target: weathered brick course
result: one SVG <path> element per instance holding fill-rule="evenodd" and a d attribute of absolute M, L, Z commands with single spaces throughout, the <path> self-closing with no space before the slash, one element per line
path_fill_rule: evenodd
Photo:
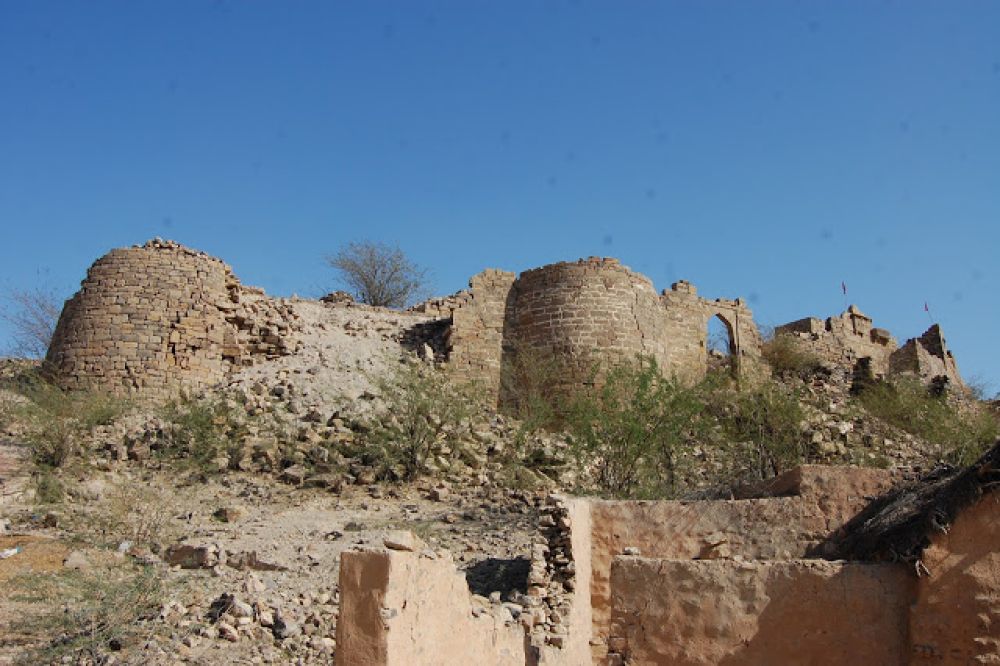
<path fill-rule="evenodd" d="M 143 245 L 113 250 L 92 265 L 78 293 L 66 302 L 46 358 L 47 371 L 66 389 L 89 389 L 153 399 L 164 399 L 219 383 L 233 366 L 252 364 L 256 356 L 273 357 L 295 351 L 295 321 L 288 307 L 267 297 L 259 290 L 242 286 L 224 262 L 169 241 L 155 239 Z"/>

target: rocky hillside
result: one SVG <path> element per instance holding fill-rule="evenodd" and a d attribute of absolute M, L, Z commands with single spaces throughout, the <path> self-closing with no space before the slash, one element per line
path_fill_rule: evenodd
<path fill-rule="evenodd" d="M 616 369 L 602 388 L 571 402 L 549 402 L 544 363 L 531 368 L 535 380 L 501 413 L 471 386 L 453 381 L 434 363 L 440 341 L 419 326 L 432 320 L 427 314 L 373 308 L 331 298 L 330 302 L 291 300 L 284 305 L 297 330 L 299 350 L 238 368 L 221 384 L 166 404 L 149 405 L 95 393 L 65 393 L 45 383 L 32 362 L 5 361 L 0 368 L 0 583 L 5 604 L 0 604 L 0 658 L 33 663 L 327 663 L 336 649 L 338 553 L 353 543 L 381 541 L 402 527 L 455 554 L 485 606 L 492 600 L 514 615 L 532 609 L 526 593 L 531 551 L 544 543 L 538 520 L 549 492 L 564 491 L 639 497 L 739 495 L 749 485 L 804 461 L 889 467 L 901 476 L 973 455 L 997 437 L 996 413 L 965 393 L 944 391 L 939 397 L 921 385 L 885 385 L 825 364 L 781 340 L 765 350 L 771 369 L 757 380 L 734 382 L 724 368 L 696 386 L 675 384 L 644 363 Z"/>

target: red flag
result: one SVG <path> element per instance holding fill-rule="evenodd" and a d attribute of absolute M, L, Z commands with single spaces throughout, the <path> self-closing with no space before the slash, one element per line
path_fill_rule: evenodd
<path fill-rule="evenodd" d="M 847 293 L 847 289 L 846 284 L 843 280 L 841 284 L 843 294 L 846 295 Z"/>

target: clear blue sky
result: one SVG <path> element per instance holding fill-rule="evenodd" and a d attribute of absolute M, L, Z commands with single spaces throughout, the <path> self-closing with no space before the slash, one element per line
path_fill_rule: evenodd
<path fill-rule="evenodd" d="M 978 375 L 1000 390 L 1000 359 L 995 340 L 1000 320 L 1000 2 L 861 2 L 534 2 L 78 1 L 0 0 L 0 288 L 27 288 L 41 281 L 69 296 L 92 261 L 111 248 L 165 236 L 225 258 L 243 281 L 279 295 L 315 295 L 331 281 L 322 257 L 347 240 L 368 238 L 395 243 L 432 270 L 435 293 L 455 292 L 485 266 L 516 270 L 589 255 L 616 256 L 663 288 L 680 277 L 693 281 L 706 296 L 745 296 L 762 325 L 843 311 L 842 280 L 849 298 L 902 341 L 928 327 L 925 300 L 943 327 L 965 376 Z"/>

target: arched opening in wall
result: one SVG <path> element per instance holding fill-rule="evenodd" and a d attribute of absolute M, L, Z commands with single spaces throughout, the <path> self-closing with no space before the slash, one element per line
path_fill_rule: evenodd
<path fill-rule="evenodd" d="M 714 315 L 709 320 L 707 325 L 706 344 L 707 367 L 708 371 L 725 371 L 732 372 L 736 370 L 734 361 L 736 348 L 732 325 L 720 315 Z"/>

